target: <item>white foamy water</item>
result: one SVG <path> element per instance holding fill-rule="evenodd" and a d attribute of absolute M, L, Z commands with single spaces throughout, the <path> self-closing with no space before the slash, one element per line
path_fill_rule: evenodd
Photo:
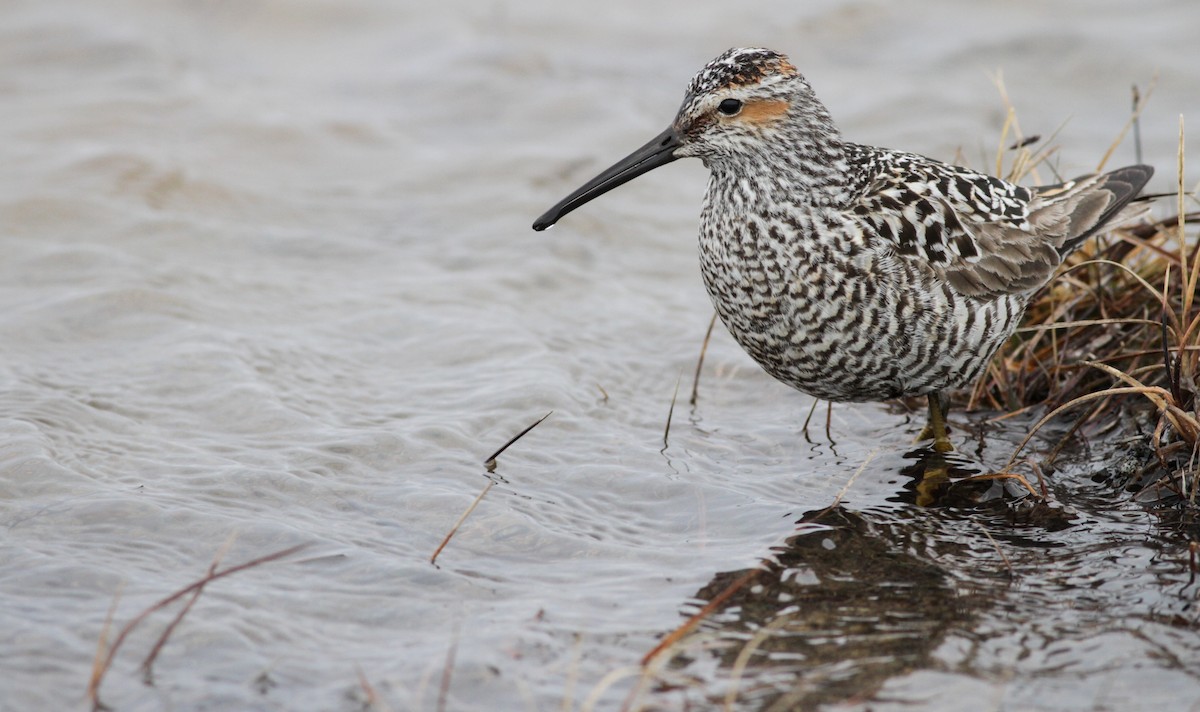
<path fill-rule="evenodd" d="M 636 664 L 714 573 L 752 565 L 793 528 L 797 513 L 826 506 L 872 450 L 902 453 L 918 429 L 902 415 L 872 404 L 834 409 L 835 445 L 799 434 L 812 401 L 769 380 L 719 329 L 708 355 L 698 409 L 679 404 L 665 452 L 661 435 L 678 376 L 685 393 L 711 310 L 699 281 L 693 238 L 705 173 L 699 164 L 673 164 L 578 211 L 548 234 L 528 227 L 546 207 L 667 125 L 694 70 L 729 46 L 758 44 L 789 53 L 852 139 L 988 165 L 1005 113 L 989 75 L 1001 70 L 1025 134 L 1059 132 L 1061 173 L 1091 171 L 1128 116 L 1130 84 L 1159 83 L 1141 126 L 1146 161 L 1159 166 L 1154 189 L 1172 186 L 1179 113 L 1200 127 L 1200 7 L 1193 2 L 951 2 L 689 3 L 398 3 L 362 1 L 127 2 L 9 2 L 0 9 L 0 661 L 0 710 L 83 709 L 94 654 L 115 596 L 114 626 L 201 576 L 232 535 L 223 567 L 304 543 L 304 553 L 211 583 L 160 654 L 150 688 L 137 669 L 172 613 L 157 613 L 126 640 L 100 692 L 115 710 L 356 710 L 366 698 L 359 674 L 380 696 L 379 709 L 435 709 L 448 650 L 455 648 L 447 709 L 552 709 L 581 703 L 608 672 Z M 1022 665 L 1000 644 L 988 676 L 923 671 L 888 683 L 892 698 L 911 698 L 929 677 L 1023 707 L 1031 690 L 1051 690 L 1063 709 L 1092 709 L 1097 678 L 1134 679 L 1141 667 L 1113 658 L 1021 688 Z M 499 459 L 502 478 L 432 567 L 428 556 L 485 482 L 482 459 L 548 410 L 554 414 Z M 1146 662 L 1167 699 L 1196 699 L 1200 682 L 1174 667 Z M 893 456 L 856 480 L 850 501 L 884 503 Z M 1194 628 L 1153 639 L 1186 662 L 1198 660 Z M 627 678 L 599 697 L 601 708 L 617 708 L 632 684 Z M 1112 163 L 1135 160 L 1127 141 Z M 952 695 L 932 703 L 960 710 Z"/>

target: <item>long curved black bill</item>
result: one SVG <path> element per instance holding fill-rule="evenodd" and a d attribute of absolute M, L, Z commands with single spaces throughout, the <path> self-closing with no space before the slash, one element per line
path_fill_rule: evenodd
<path fill-rule="evenodd" d="M 675 150 L 681 145 L 680 137 L 673 127 L 667 129 L 649 142 L 609 168 L 569 195 L 536 220 L 532 226 L 534 230 L 541 231 L 551 226 L 568 213 L 599 196 L 655 168 L 676 160 Z"/>

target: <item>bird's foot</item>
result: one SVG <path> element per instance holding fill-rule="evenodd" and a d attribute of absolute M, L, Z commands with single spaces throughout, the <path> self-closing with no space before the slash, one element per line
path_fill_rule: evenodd
<path fill-rule="evenodd" d="M 955 448 L 949 439 L 944 426 L 940 434 L 936 432 L 932 424 L 927 423 L 914 441 L 914 444 L 929 440 L 933 440 L 931 447 L 937 452 L 944 454 L 954 452 Z"/>

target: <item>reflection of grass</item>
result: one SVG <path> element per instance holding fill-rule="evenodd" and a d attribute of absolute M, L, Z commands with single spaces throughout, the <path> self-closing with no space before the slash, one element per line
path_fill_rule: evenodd
<path fill-rule="evenodd" d="M 1178 191 L 1175 216 L 1118 227 L 1071 255 L 1057 278 L 1032 300 L 1024 325 L 1003 348 L 971 395 L 970 404 L 1011 412 L 1039 406 L 1050 410 L 1034 429 L 1068 409 L 1084 409 L 1068 436 L 1087 423 L 1116 423 L 1123 416 L 1151 414 L 1146 450 L 1153 452 L 1153 460 L 1141 474 L 1143 481 L 1159 480 L 1165 490 L 1196 504 L 1196 463 L 1200 424 L 1196 411 L 1197 367 L 1200 363 L 1200 300 L 1195 299 L 1200 273 L 1197 233 L 1200 212 L 1187 212 L 1183 179 L 1184 149 L 1181 119 L 1178 155 Z M 1020 178 L 1051 152 L 1030 153 L 1030 148 L 1020 145 L 1009 178 Z M 1146 408 L 1135 408 L 1129 396 L 1139 396 Z"/>

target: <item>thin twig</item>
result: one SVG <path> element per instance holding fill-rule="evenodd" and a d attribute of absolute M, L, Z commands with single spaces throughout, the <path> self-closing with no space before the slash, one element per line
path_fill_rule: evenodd
<path fill-rule="evenodd" d="M 1172 400 L 1171 392 L 1159 387 L 1149 387 L 1136 380 L 1131 374 L 1120 371 L 1108 365 L 1089 361 L 1082 362 L 1103 371 L 1135 387 L 1142 389 L 1144 395 L 1155 404 L 1170 421 L 1172 426 L 1182 435 L 1190 441 L 1195 441 L 1200 434 L 1200 424 L 1195 415 L 1184 410 L 1177 401 Z"/>
<path fill-rule="evenodd" d="M 1181 113 L 1179 120 L 1178 154 L 1177 165 L 1178 172 L 1177 187 L 1178 194 L 1177 201 L 1179 217 L 1177 238 L 1180 246 L 1181 262 L 1183 268 L 1187 269 L 1187 245 L 1185 228 L 1186 224 L 1184 171 L 1185 167 L 1184 140 L 1184 118 Z M 1189 276 L 1183 281 L 1184 297 L 1182 313 L 1185 319 L 1191 312 L 1197 285 L 1200 280 L 1200 247 L 1197 248 Z"/>
<path fill-rule="evenodd" d="M 370 683 L 368 679 L 360 667 L 356 665 L 355 668 L 359 683 L 366 697 L 364 705 L 364 710 L 376 710 L 379 712 L 390 712 L 390 708 Z"/>
<path fill-rule="evenodd" d="M 1082 403 L 1096 399 L 1110 397 L 1116 395 L 1135 394 L 1148 395 L 1154 393 L 1162 395 L 1169 395 L 1164 389 L 1153 387 L 1116 387 L 1093 393 L 1085 394 L 1075 398 L 1042 417 L 1019 444 L 1004 469 L 1011 467 L 1019 454 L 1038 431 L 1047 423 L 1062 412 Z"/>
<path fill-rule="evenodd" d="M 961 480 L 963 482 L 980 481 L 1001 480 L 1014 480 L 1018 482 L 1034 497 L 1040 499 L 1044 499 L 1027 479 L 1021 474 L 1004 471 L 1000 472 L 974 475 Z"/>
<path fill-rule="evenodd" d="M 1200 467 L 1197 466 L 1200 461 L 1200 440 L 1199 440 L 1193 444 L 1191 458 L 1189 463 L 1193 478 L 1189 500 L 1193 506 L 1196 502 L 1197 490 L 1200 489 Z M 1184 482 L 1186 489 L 1186 481 L 1187 473 L 1185 472 L 1180 475 Z"/>
<path fill-rule="evenodd" d="M 514 436 L 503 445 L 490 456 L 484 460 L 485 467 L 488 467 L 489 471 L 493 470 L 496 464 L 496 459 L 507 449 L 526 434 L 539 425 L 551 415 L 554 411 L 551 411 L 546 414 Z"/>
<path fill-rule="evenodd" d="M 1143 163 L 1143 155 L 1140 125 L 1141 98 L 1139 89 L 1137 85 L 1133 84 L 1131 88 L 1133 117 L 1133 124 L 1132 128 L 1134 136 L 1135 161 L 1138 165 Z"/>
<path fill-rule="evenodd" d="M 733 712 L 739 691 L 740 682 L 751 657 L 762 645 L 768 641 L 773 633 L 791 621 L 792 616 L 780 616 L 758 630 L 739 652 L 730 669 L 729 687 L 724 700 L 724 709 L 728 712 Z"/>
<path fill-rule="evenodd" d="M 877 454 L 877 449 L 872 449 L 861 464 L 844 485 L 835 497 L 832 503 L 812 517 L 809 521 L 816 521 L 839 506 L 844 496 L 856 479 L 862 473 Z"/>
<path fill-rule="evenodd" d="M 811 406 L 802 428 L 802 432 L 807 440 L 809 438 L 808 429 L 809 424 L 818 404 L 821 403 L 819 399 L 814 398 Z"/>
<path fill-rule="evenodd" d="M 630 665 L 609 671 L 593 688 L 580 706 L 580 712 L 593 712 L 601 697 L 616 683 L 625 678 L 644 675 L 645 671 L 643 667 Z"/>
<path fill-rule="evenodd" d="M 1161 315 L 1160 325 L 1161 345 L 1163 364 L 1167 374 L 1166 381 L 1176 403 L 1181 403 L 1182 399 L 1179 388 L 1178 374 L 1173 368 L 1168 336 L 1169 330 L 1168 325 L 1169 315 L 1171 311 L 1168 300 L 1168 296 L 1171 272 L 1171 268 L 1169 264 L 1165 271 L 1160 317 Z M 1179 365 L 1176 360 L 1175 365 Z"/>
<path fill-rule="evenodd" d="M 1000 547 L 998 543 L 983 525 L 976 520 L 976 524 L 993 545 L 995 549 L 1003 561 L 1007 569 L 1009 578 L 1012 579 L 1014 576 L 1014 571 L 1011 563 L 1009 559 Z"/>
<path fill-rule="evenodd" d="M 698 386 L 702 368 L 717 318 L 716 312 L 714 312 L 707 328 L 695 369 L 692 389 L 689 404 L 693 407 L 697 404 L 698 396 Z"/>
<path fill-rule="evenodd" d="M 455 662 L 457 648 L 458 646 L 461 628 L 461 621 L 456 622 L 454 631 L 450 646 L 447 652 L 440 684 L 436 710 L 439 712 L 445 712 L 449 692 L 452 673 Z"/>
<path fill-rule="evenodd" d="M 488 478 L 488 481 L 479 494 L 460 516 L 435 550 L 431 556 L 430 563 L 436 565 L 437 558 L 465 520 L 472 512 L 495 484 L 496 480 Z"/>
<path fill-rule="evenodd" d="M 1190 586 L 1195 582 L 1197 573 L 1200 568 L 1198 565 L 1198 558 L 1200 558 L 1200 542 L 1196 541 L 1189 542 L 1189 564 L 1190 574 L 1188 584 Z"/>
<path fill-rule="evenodd" d="M 994 81 L 1001 94 L 1006 106 L 1005 120 L 1001 130 L 1000 137 L 996 153 L 994 175 L 1002 178 L 1004 174 L 1003 167 L 1004 149 L 1009 133 L 1013 128 L 1016 121 L 1015 109 L 1010 103 L 1004 86 L 1002 74 L 998 72 Z M 1019 137 L 1019 128 L 1013 132 Z"/>
<path fill-rule="evenodd" d="M 99 698 L 99 688 L 105 675 L 110 668 L 117 652 L 130 633 L 151 614 L 161 609 L 218 579 L 289 556 L 307 547 L 307 542 L 220 571 L 211 573 L 152 605 L 144 610 L 123 627 L 103 658 L 93 670 L 92 681 L 89 687 L 88 695 L 93 704 L 93 710 L 105 709 Z"/>
<path fill-rule="evenodd" d="M 489 477 L 488 482 L 479 494 L 459 517 L 431 556 L 430 563 L 436 565 L 437 558 L 465 520 L 474 510 L 480 502 L 495 484 L 495 480 Z M 497 464 L 496 460 L 505 450 L 548 418 L 554 411 L 550 411 L 514 436 L 484 461 L 485 466 L 490 474 L 494 472 Z"/>
<path fill-rule="evenodd" d="M 1049 498 L 1049 494 L 1048 487 L 1043 470 L 1033 459 L 1027 461 L 1027 463 L 1036 476 L 1038 480 L 1043 499 L 1048 500 Z"/>
<path fill-rule="evenodd" d="M 1122 141 L 1130 128 L 1135 126 L 1144 108 L 1155 88 L 1158 80 L 1157 71 L 1152 79 L 1144 97 L 1136 103 L 1135 108 L 1131 115 L 1103 156 L 1097 167 L 1098 172 L 1103 170 L 1106 164 Z"/>
<path fill-rule="evenodd" d="M 100 684 L 108 667 L 108 654 L 110 650 L 107 645 L 108 636 L 112 629 L 113 618 L 123 589 L 123 582 L 114 594 L 113 599 L 107 612 L 97 643 L 97 648 L 93 660 L 92 671 L 88 686 L 87 695 L 92 704 L 92 710 L 108 709 L 99 702 L 98 693 Z"/>
<path fill-rule="evenodd" d="M 574 636 L 574 645 L 572 646 L 571 659 L 567 672 L 567 679 L 564 687 L 561 712 L 571 712 L 575 687 L 578 677 L 583 647 L 583 633 L 576 632 Z"/>
<path fill-rule="evenodd" d="M 1026 326 L 1018 328 L 1015 333 L 1029 333 L 1079 327 L 1113 325 L 1130 324 L 1159 325 L 1157 321 L 1149 319 L 1137 318 L 1108 318 L 1099 319 L 1057 322 Z"/>
<path fill-rule="evenodd" d="M 663 651 L 672 646 L 712 613 L 735 593 L 744 587 L 760 574 L 762 569 L 752 569 L 741 576 L 732 583 L 723 591 L 713 598 L 695 614 L 668 635 L 664 637 L 662 641 L 643 657 L 641 663 L 644 668 Z"/>
<path fill-rule="evenodd" d="M 663 446 L 662 451 L 665 451 L 669 446 L 669 435 L 674 409 L 677 401 L 678 391 L 682 376 L 682 370 L 677 378 L 669 409 L 663 435 Z"/>
<path fill-rule="evenodd" d="M 192 608 L 204 590 L 204 586 L 200 585 L 194 592 L 173 620 L 168 625 L 160 636 L 143 662 L 141 666 L 145 683 L 148 685 L 152 684 L 152 666 L 160 651 L 178 625 Z M 237 538 L 236 533 L 231 533 L 224 544 L 215 554 L 206 575 L 211 577 L 215 572 L 221 561 L 232 547 Z"/>
<path fill-rule="evenodd" d="M 1077 433 L 1084 423 L 1088 422 L 1093 417 L 1105 406 L 1108 401 L 1102 400 L 1097 403 L 1090 409 L 1076 420 L 1064 435 L 1062 436 L 1043 461 L 1046 467 L 1052 466 L 1061 452 L 1066 446 L 1073 436 Z M 1036 467 L 1035 463 L 1030 462 L 1030 464 Z M 1045 486 L 1043 481 L 1043 490 L 1045 490 Z M 1039 472 L 1039 479 L 1042 474 Z"/>

